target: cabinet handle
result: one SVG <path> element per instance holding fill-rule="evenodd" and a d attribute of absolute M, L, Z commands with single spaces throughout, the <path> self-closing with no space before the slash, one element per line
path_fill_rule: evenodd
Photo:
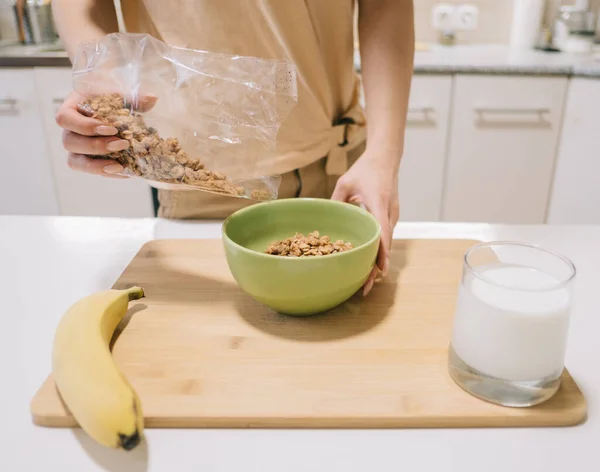
<path fill-rule="evenodd" d="M 505 108 L 483 107 L 473 109 L 475 112 L 481 114 L 485 113 L 492 114 L 543 114 L 551 112 L 550 108 L 545 107 L 525 108 Z"/>
<path fill-rule="evenodd" d="M 0 107 L 5 106 L 6 106 L 8 110 L 12 113 L 14 113 L 18 112 L 17 105 L 18 102 L 17 99 L 11 98 L 3 98 L 5 99 L 0 99 Z"/>
<path fill-rule="evenodd" d="M 430 106 L 421 106 L 419 107 L 409 107 L 408 109 L 408 113 L 421 113 L 426 114 L 434 111 L 434 108 Z"/>
<path fill-rule="evenodd" d="M 3 98 L 5 99 L 0 99 L 0 105 L 4 105 L 12 107 L 15 107 L 17 103 L 17 100 L 12 98 Z"/>
<path fill-rule="evenodd" d="M 435 121 L 433 113 L 435 110 L 435 108 L 431 106 L 416 106 L 414 107 L 409 107 L 407 115 L 407 126 L 420 128 L 425 127 L 429 128 L 431 127 L 435 127 L 436 122 Z"/>
<path fill-rule="evenodd" d="M 54 108 L 54 113 L 58 113 L 58 111 L 63 103 L 65 99 L 64 98 L 56 97 L 52 99 L 52 103 Z"/>

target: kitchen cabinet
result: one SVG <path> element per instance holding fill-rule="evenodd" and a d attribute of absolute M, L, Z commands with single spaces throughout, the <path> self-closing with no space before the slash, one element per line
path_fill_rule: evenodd
<path fill-rule="evenodd" d="M 567 77 L 508 77 L 459 75 L 455 77 L 450 139 L 443 201 L 443 221 L 478 221 L 495 223 L 536 224 L 545 222 L 562 117 L 562 110 L 568 82 Z"/>
<path fill-rule="evenodd" d="M 452 88 L 452 75 L 414 75 L 412 80 L 405 136 L 404 151 L 399 173 L 400 221 L 439 221 L 441 217 L 442 195 L 445 166 L 445 161 Z M 363 91 L 361 89 L 361 105 L 365 105 Z"/>
<path fill-rule="evenodd" d="M 58 213 L 58 205 L 50 165 L 46 157 L 46 145 L 42 120 L 40 114 L 33 69 L 18 69 L 2 68 L 0 72 L 0 156 L 2 168 L 0 172 L 0 214 L 53 215 Z"/>
<path fill-rule="evenodd" d="M 416 74 L 412 80 L 404 153 L 399 175 L 400 221 L 480 221 L 494 223 L 600 223 L 600 188 L 597 184 L 600 166 L 594 152 L 600 145 L 595 117 L 600 101 L 599 81 L 595 79 L 531 76 Z M 0 68 L 0 154 L 4 165 L 0 190 L 0 213 L 132 217 L 153 216 L 151 188 L 142 180 L 116 180 L 81 174 L 68 168 L 61 140 L 61 131 L 54 121 L 56 110 L 72 89 L 70 67 L 53 68 Z"/>
<path fill-rule="evenodd" d="M 451 75 L 430 76 L 422 75 L 413 77 L 411 89 L 405 136 L 405 147 L 399 174 L 400 221 L 439 221 L 441 217 L 442 195 L 444 178 L 446 147 L 451 99 L 452 79 Z"/>
<path fill-rule="evenodd" d="M 570 84 L 565 107 L 563 127 L 559 146 L 554 180 L 548 214 L 548 223 L 557 224 L 600 224 L 600 130 L 598 116 L 600 108 L 600 79 L 573 78 Z"/>
<path fill-rule="evenodd" d="M 146 217 L 153 216 L 153 210 L 150 186 L 141 179 L 131 179 L 127 180 L 104 178 L 73 171 L 66 165 L 67 154 L 62 145 L 62 132 L 55 122 L 56 111 L 64 99 L 72 90 L 71 68 L 35 68 L 35 77 L 39 98 L 39 104 L 44 125 L 47 142 L 47 153 L 52 169 L 60 215 L 79 216 Z"/>

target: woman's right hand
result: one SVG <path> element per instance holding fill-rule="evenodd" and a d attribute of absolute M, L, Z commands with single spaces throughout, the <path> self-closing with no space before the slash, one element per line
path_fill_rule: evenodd
<path fill-rule="evenodd" d="M 108 126 L 97 119 L 86 116 L 78 110 L 78 106 L 83 100 L 83 96 L 73 91 L 61 105 L 55 117 L 56 122 L 63 130 L 63 146 L 69 152 L 67 163 L 72 170 L 114 178 L 128 178 L 123 175 L 119 175 L 124 169 L 119 163 L 113 160 L 89 158 L 85 155 L 105 155 L 111 152 L 120 151 L 129 148 L 129 142 L 116 136 L 118 130 L 112 126 Z"/>

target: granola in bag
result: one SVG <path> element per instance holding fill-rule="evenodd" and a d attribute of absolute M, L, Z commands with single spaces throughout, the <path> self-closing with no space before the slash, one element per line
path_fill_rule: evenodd
<path fill-rule="evenodd" d="M 111 33 L 98 40 L 80 45 L 73 62 L 73 89 L 83 97 L 79 107 L 81 112 L 118 129 L 117 137 L 129 141 L 129 149 L 100 156 L 89 157 L 114 159 L 124 167 L 126 174 L 149 180 L 159 188 L 161 184 L 256 200 L 271 200 L 277 198 L 281 175 L 270 173 L 277 150 L 277 140 L 280 127 L 297 103 L 296 70 L 293 62 L 285 58 L 272 59 L 218 53 L 172 46 L 147 34 L 129 33 Z M 153 106 L 143 106 L 150 97 Z"/>
<path fill-rule="evenodd" d="M 237 185 L 223 174 L 206 169 L 198 158 L 191 158 L 181 147 L 177 138 L 161 138 L 156 129 L 146 126 L 141 114 L 128 108 L 120 94 L 105 94 L 87 100 L 79 105 L 79 112 L 97 119 L 118 130 L 117 137 L 129 141 L 130 147 L 122 151 L 113 152 L 100 157 L 107 159 L 114 159 L 126 169 L 126 174 L 139 176 L 154 181 L 165 183 L 178 183 L 217 193 L 239 197 L 245 194 L 245 186 Z M 251 191 L 249 198 L 256 200 L 265 200 L 270 199 L 269 191 L 256 189 Z"/>

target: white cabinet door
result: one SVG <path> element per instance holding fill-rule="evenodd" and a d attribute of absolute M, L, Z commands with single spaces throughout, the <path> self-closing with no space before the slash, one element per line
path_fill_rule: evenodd
<path fill-rule="evenodd" d="M 17 69 L 1 68 L 0 76 L 0 214 L 52 215 L 59 213 L 55 196 L 53 178 L 47 155 L 45 137 L 37 99 L 33 69 Z"/>
<path fill-rule="evenodd" d="M 594 79 L 575 78 L 571 80 L 566 102 L 564 119 L 548 216 L 548 223 L 559 224 L 600 224 L 600 120 L 598 116 L 600 109 L 600 80 Z"/>
<path fill-rule="evenodd" d="M 441 208 L 449 115 L 451 99 L 452 76 L 430 76 L 416 75 L 412 82 L 405 140 L 405 148 L 399 175 L 400 221 L 439 221 L 441 217 Z"/>
<path fill-rule="evenodd" d="M 80 216 L 143 217 L 153 216 L 152 198 L 149 185 L 140 179 L 112 179 L 89 175 L 74 171 L 69 168 L 66 161 L 67 154 L 62 145 L 61 131 L 54 119 L 57 109 L 64 98 L 72 91 L 71 68 L 35 68 L 35 74 L 51 162 L 55 178 L 59 206 L 61 215 Z"/>
<path fill-rule="evenodd" d="M 545 220 L 561 122 L 562 110 L 568 79 L 561 77 L 530 77 L 456 76 L 455 81 L 451 130 L 443 208 L 443 220 L 448 221 L 478 221 L 500 223 L 542 224 Z"/>

